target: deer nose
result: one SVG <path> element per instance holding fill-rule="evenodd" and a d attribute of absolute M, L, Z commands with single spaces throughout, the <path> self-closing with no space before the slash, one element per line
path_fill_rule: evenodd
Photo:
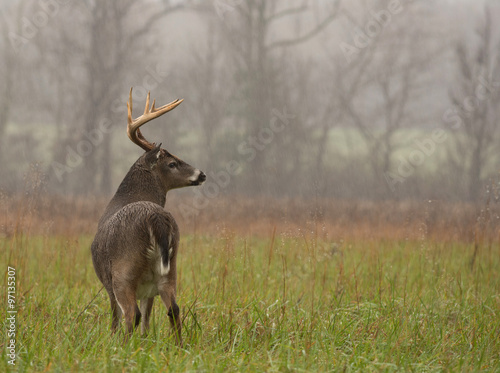
<path fill-rule="evenodd" d="M 201 183 L 205 181 L 206 179 L 206 175 L 202 172 L 200 170 L 200 174 L 199 174 L 197 182 L 198 180 Z"/>

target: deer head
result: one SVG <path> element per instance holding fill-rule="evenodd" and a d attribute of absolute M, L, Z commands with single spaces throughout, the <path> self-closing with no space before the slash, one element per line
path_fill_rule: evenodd
<path fill-rule="evenodd" d="M 128 117 L 127 134 L 132 141 L 146 151 L 129 170 L 109 204 L 99 223 L 99 226 L 125 205 L 139 201 L 148 201 L 165 206 L 167 192 L 172 189 L 200 185 L 206 180 L 206 175 L 201 171 L 193 167 L 158 145 L 147 140 L 140 131 L 140 127 L 152 120 L 172 110 L 184 100 L 176 100 L 159 108 L 155 108 L 155 101 L 150 105 L 150 92 L 147 96 L 144 113 L 136 119 L 132 119 L 132 87 L 127 104 L 128 110 Z"/>
<path fill-rule="evenodd" d="M 139 128 L 146 123 L 172 110 L 180 104 L 183 100 L 176 100 L 159 108 L 155 108 L 155 99 L 150 109 L 150 94 L 148 91 L 144 113 L 136 119 L 132 119 L 132 112 L 133 108 L 132 101 L 132 88 L 131 88 L 127 104 L 128 112 L 128 120 L 127 133 L 132 142 L 133 142 L 142 148 L 147 152 L 144 159 L 146 164 L 157 176 L 165 188 L 165 192 L 172 189 L 203 184 L 206 179 L 205 173 L 193 167 L 161 147 L 161 144 L 157 145 L 146 140 Z"/>

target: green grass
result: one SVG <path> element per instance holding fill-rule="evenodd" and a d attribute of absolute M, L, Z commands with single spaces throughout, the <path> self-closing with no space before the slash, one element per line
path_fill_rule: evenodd
<path fill-rule="evenodd" d="M 178 300 L 184 320 L 184 349 L 179 349 L 173 345 L 165 309 L 158 298 L 155 302 L 151 334 L 143 339 L 138 333 L 124 346 L 121 335 L 111 336 L 107 293 L 101 292 L 86 310 L 76 319 L 101 287 L 92 267 L 89 248 L 92 237 L 73 239 L 62 237 L 18 237 L 14 239 L 0 239 L 2 269 L 6 273 L 8 265 L 16 267 L 17 335 L 17 371 L 53 371 L 57 372 L 102 371 L 107 372 L 211 371 L 378 371 L 500 371 L 500 247 L 480 247 L 473 269 L 469 266 L 473 249 L 470 245 L 426 242 L 355 242 L 338 245 L 310 237 L 243 238 L 229 235 L 225 237 L 184 236 L 180 246 Z M 5 330 L 3 326 L 0 370 L 10 369 L 6 357 Z M 6 274 L 1 289 L 6 300 Z M 5 301 L 1 313 L 4 321 L 7 307 Z"/>

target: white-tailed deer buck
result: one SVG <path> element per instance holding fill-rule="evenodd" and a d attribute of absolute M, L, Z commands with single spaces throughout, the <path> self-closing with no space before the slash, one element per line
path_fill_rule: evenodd
<path fill-rule="evenodd" d="M 136 119 L 132 119 L 132 88 L 128 103 L 128 123 L 127 132 L 130 139 L 146 151 L 129 170 L 106 209 L 98 224 L 98 230 L 91 247 L 93 264 L 98 277 L 108 292 L 112 313 L 112 332 L 116 332 L 122 313 L 125 319 L 127 329 L 126 340 L 138 325 L 142 317 L 141 332 L 146 333 L 149 327 L 149 321 L 155 295 L 160 296 L 168 311 L 169 320 L 175 335 L 176 344 L 182 345 L 180 312 L 176 300 L 176 259 L 179 241 L 179 232 L 177 224 L 171 214 L 164 210 L 167 192 L 172 189 L 201 184 L 207 179 L 204 173 L 181 160 L 155 144 L 146 140 L 140 131 L 140 127 L 149 121 L 166 113 L 178 106 L 183 100 L 177 100 L 159 108 L 155 108 L 155 101 L 150 109 L 150 96 L 148 92 L 144 114 Z M 140 310 L 136 301 L 140 299 Z"/>

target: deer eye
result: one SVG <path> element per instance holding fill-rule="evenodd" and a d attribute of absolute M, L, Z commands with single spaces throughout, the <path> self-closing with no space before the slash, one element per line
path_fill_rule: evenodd
<path fill-rule="evenodd" d="M 168 165 L 169 168 L 173 169 L 177 167 L 177 162 L 170 162 Z"/>

